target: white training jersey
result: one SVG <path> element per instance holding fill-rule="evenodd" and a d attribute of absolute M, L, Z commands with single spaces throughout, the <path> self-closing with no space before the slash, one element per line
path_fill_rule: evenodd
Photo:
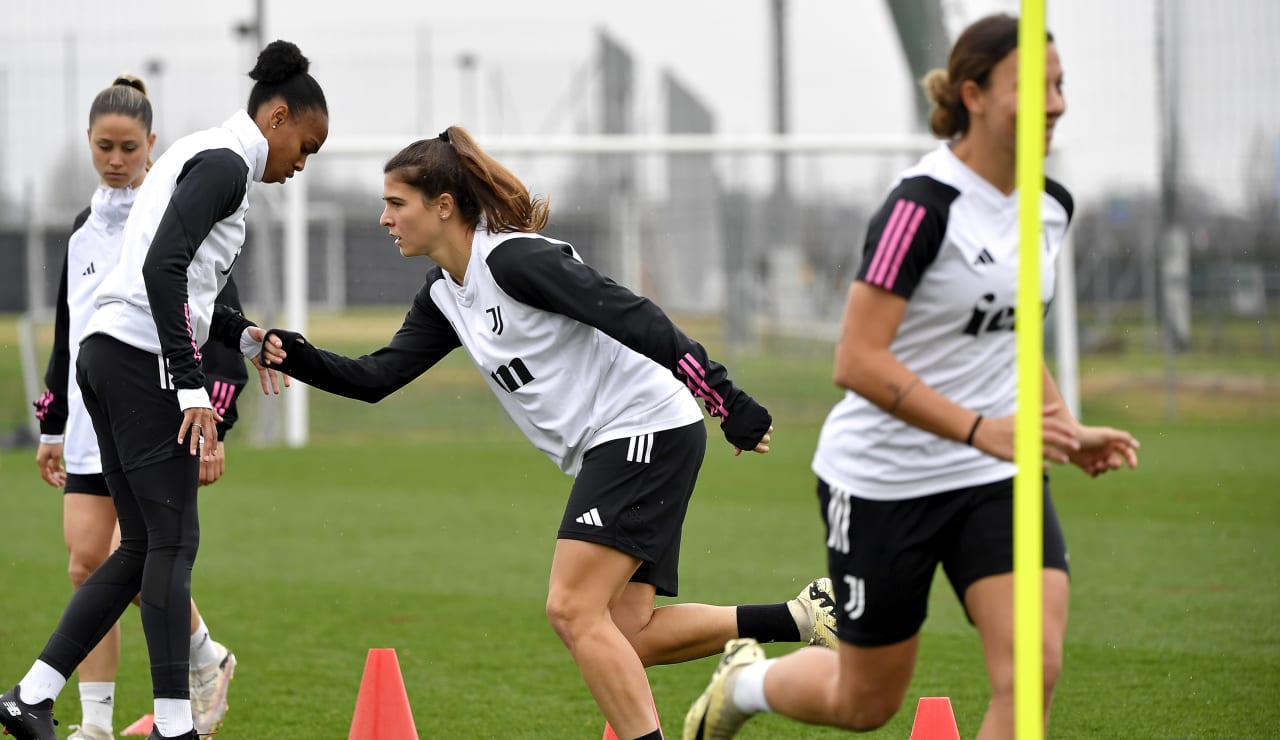
<path fill-rule="evenodd" d="M 163 355 L 174 387 L 180 391 L 203 388 L 200 348 L 209 337 L 216 297 L 226 282 L 244 244 L 250 184 L 261 181 L 268 152 L 267 140 L 243 109 L 218 127 L 190 134 L 176 141 L 154 164 L 140 189 L 125 228 L 119 264 L 104 280 L 95 298 L 96 310 L 83 334 L 103 333 L 142 350 Z"/>
<path fill-rule="evenodd" d="M 137 191 L 131 188 L 112 188 L 101 184 L 95 192 L 89 207 L 77 215 L 67 246 L 55 307 L 54 338 L 44 379 L 46 390 L 34 404 L 43 443 L 62 444 L 66 472 L 78 475 L 101 474 L 102 468 L 97 437 L 76 379 L 76 365 L 80 341 L 94 309 L 94 297 L 103 278 L 118 261 L 124 228 Z M 218 426 L 218 439 L 222 440 L 239 417 L 235 399 L 248 380 L 241 352 L 213 343 L 205 346 L 202 359 L 211 403 L 224 420 Z M 229 279 L 216 301 L 234 312 L 240 311 L 240 301 L 234 281 Z"/>
<path fill-rule="evenodd" d="M 894 355 L 923 382 L 959 405 L 991 418 L 1015 412 L 1016 386 L 1014 315 L 1017 297 L 1019 233 L 1017 193 L 1005 195 L 962 163 L 945 143 L 901 175 L 870 225 L 858 279 L 909 299 L 906 310 L 890 348 Z M 811 467 L 827 484 L 866 499 L 897 501 L 1011 478 L 1017 467 L 962 443 L 942 438 L 894 417 L 854 392 L 848 390 L 826 418 Z M 1056 259 L 1072 212 L 1072 198 L 1062 186 L 1048 178 L 1041 199 L 1041 289 L 1046 308 L 1053 297 Z"/>
<path fill-rule="evenodd" d="M 46 393 L 37 404 L 37 418 L 41 421 L 42 435 L 61 436 L 66 472 L 79 475 L 100 474 L 102 470 L 96 435 L 74 376 L 79 342 L 67 339 L 82 335 L 93 309 L 93 296 L 103 278 L 115 265 L 119 257 L 123 229 L 137 192 L 131 187 L 117 188 L 100 185 L 92 197 L 90 207 L 77 218 L 74 231 L 69 239 L 56 312 L 55 344 L 65 348 L 65 354 L 56 353 L 57 361 L 51 363 L 46 378 Z"/>
<path fill-rule="evenodd" d="M 470 260 L 461 286 L 438 267 L 430 271 L 399 331 L 388 346 L 354 360 L 305 344 L 289 342 L 283 373 L 333 393 L 375 402 L 417 377 L 456 347 L 463 346 L 508 414 L 532 443 L 568 474 L 577 474 L 585 451 L 604 442 L 688 425 L 703 419 L 694 397 L 721 421 L 727 439 L 741 449 L 753 449 L 770 427 L 770 415 L 730 381 L 724 367 L 709 359 L 703 347 L 683 334 L 657 306 L 596 272 L 566 243 L 529 233 L 488 233 L 481 226 L 473 238 Z"/>

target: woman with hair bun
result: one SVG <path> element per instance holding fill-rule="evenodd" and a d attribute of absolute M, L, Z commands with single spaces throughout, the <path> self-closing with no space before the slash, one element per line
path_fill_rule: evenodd
<path fill-rule="evenodd" d="M 686 715 L 684 738 L 730 738 L 752 714 L 770 711 L 808 723 L 868 732 L 883 725 L 898 711 L 911 681 L 934 573 L 940 564 L 981 640 L 992 694 L 978 739 L 1013 738 L 1013 627 L 1012 514 L 1016 362 L 1014 323 L 1018 274 L 1019 241 L 1015 165 L 1018 68 L 1018 20 L 1006 14 L 979 19 L 963 31 L 951 50 L 947 69 L 930 72 L 923 84 L 934 105 L 929 125 L 944 143 L 900 176 L 869 227 L 858 277 L 850 289 L 833 378 L 847 392 L 824 422 L 812 466 L 826 526 L 829 575 L 836 591 L 838 652 L 805 649 L 771 661 L 753 640 L 731 640 L 707 688 Z M 1069 413 L 1050 374 L 1044 369 L 1043 439 L 1045 463 L 1072 463 L 1091 476 L 1137 464 L 1137 441 L 1124 430 L 1082 425 Z M 1061 668 L 1069 589 L 1067 549 L 1045 480 L 1043 496 L 1043 656 L 1046 717 Z M 1073 201 L 1063 186 L 1046 178 L 1040 198 L 1043 230 L 1042 284 L 1051 300 L 1056 257 L 1072 213 Z M 1046 86 L 1046 154 L 1056 122 L 1065 112 L 1060 58 L 1050 35 L 1044 80 L 1026 82 Z"/>
<path fill-rule="evenodd" d="M 54 341 L 45 378 L 46 391 L 35 404 L 41 435 L 36 460 L 42 478 L 51 486 L 64 488 L 63 529 L 73 589 L 78 587 L 104 561 L 120 540 L 116 514 L 102 469 L 97 439 L 72 371 L 78 352 L 78 340 L 92 312 L 93 293 L 118 260 L 125 221 L 150 166 L 153 141 L 152 110 L 142 79 L 123 74 L 94 97 L 89 113 L 88 143 L 100 181 L 89 206 L 76 217 L 62 268 L 56 310 Z M 213 639 L 193 600 L 191 607 L 190 678 L 193 713 L 197 729 L 215 730 L 225 714 L 227 687 L 237 661 L 227 648 Z M 120 656 L 120 629 L 116 623 L 77 668 L 83 721 L 67 740 L 103 740 L 111 737 L 116 678 Z M 237 416 L 235 398 L 248 380 L 241 352 L 215 344 L 206 346 L 203 361 L 210 394 L 228 422 L 217 429 L 222 438 Z M 224 469 L 223 443 L 219 438 L 212 460 L 201 463 L 201 485 L 217 482 Z M 238 295 L 230 278 L 217 302 L 239 308 Z"/>
<path fill-rule="evenodd" d="M 178 139 L 156 162 L 137 191 L 123 232 L 118 263 L 94 293 L 94 310 L 79 338 L 76 378 L 97 437 L 103 473 L 120 524 L 120 546 L 75 592 L 53 634 L 28 673 L 0 699 L 0 724 L 17 739 L 52 740 L 55 736 L 52 706 L 70 675 L 110 629 L 133 598 L 138 595 L 152 673 L 155 723 L 150 738 L 197 738 L 189 692 L 190 576 L 199 543 L 197 497 L 202 465 L 215 462 L 218 425 L 225 420 L 206 390 L 201 348 L 213 339 L 256 360 L 264 333 L 234 309 L 216 303 L 243 248 L 249 189 L 257 182 L 283 182 L 301 169 L 328 137 L 328 112 L 323 90 L 308 72 L 309 62 L 294 44 L 275 40 L 262 51 L 250 76 L 255 81 L 247 106 L 219 126 Z M 259 368 L 263 391 L 277 390 L 275 374 Z"/>

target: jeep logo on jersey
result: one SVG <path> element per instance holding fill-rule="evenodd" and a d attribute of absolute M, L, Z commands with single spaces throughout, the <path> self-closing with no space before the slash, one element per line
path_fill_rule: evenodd
<path fill-rule="evenodd" d="M 508 364 L 501 366 L 491 373 L 491 376 L 496 383 L 505 390 L 510 393 L 514 392 L 523 386 L 533 381 L 535 378 L 520 358 L 514 358 Z"/>
<path fill-rule="evenodd" d="M 1013 331 L 1015 327 L 1014 315 L 1016 309 L 1012 306 L 995 307 L 995 294 L 987 293 L 975 305 L 969 321 L 962 332 L 975 337 L 981 332 Z"/>
<path fill-rule="evenodd" d="M 1015 306 L 1006 306 L 995 309 L 995 295 L 989 293 L 982 296 L 974 308 L 970 320 L 962 332 L 975 337 L 981 332 L 1013 331 L 1015 327 Z M 1047 318 L 1051 302 L 1042 302 L 1042 318 Z"/>
<path fill-rule="evenodd" d="M 491 331 L 496 334 L 501 335 L 504 327 L 500 306 L 496 306 L 486 309 L 486 313 L 490 315 L 492 322 Z"/>

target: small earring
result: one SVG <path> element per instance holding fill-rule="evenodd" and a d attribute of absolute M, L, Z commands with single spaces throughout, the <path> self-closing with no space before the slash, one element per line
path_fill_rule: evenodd
<path fill-rule="evenodd" d="M 276 124 L 272 124 L 271 128 L 276 130 L 277 126 Z"/>

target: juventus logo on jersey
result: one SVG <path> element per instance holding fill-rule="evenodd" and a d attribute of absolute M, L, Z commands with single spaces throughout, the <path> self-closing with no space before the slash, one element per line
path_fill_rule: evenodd
<path fill-rule="evenodd" d="M 849 598 L 843 606 L 849 619 L 854 622 L 863 615 L 866 606 L 865 579 L 858 578 L 846 574 L 843 579 L 849 588 Z"/>
<path fill-rule="evenodd" d="M 495 306 L 485 310 L 490 315 L 492 322 L 491 331 L 496 334 L 501 335 L 504 328 L 500 306 Z"/>
<path fill-rule="evenodd" d="M 82 272 L 82 276 L 86 276 L 94 274 L 96 272 L 94 264 L 91 262 L 86 269 Z"/>
<path fill-rule="evenodd" d="M 536 379 L 520 358 L 514 358 L 507 364 L 501 366 L 491 373 L 493 380 L 501 387 L 509 393 L 513 392 Z"/>

